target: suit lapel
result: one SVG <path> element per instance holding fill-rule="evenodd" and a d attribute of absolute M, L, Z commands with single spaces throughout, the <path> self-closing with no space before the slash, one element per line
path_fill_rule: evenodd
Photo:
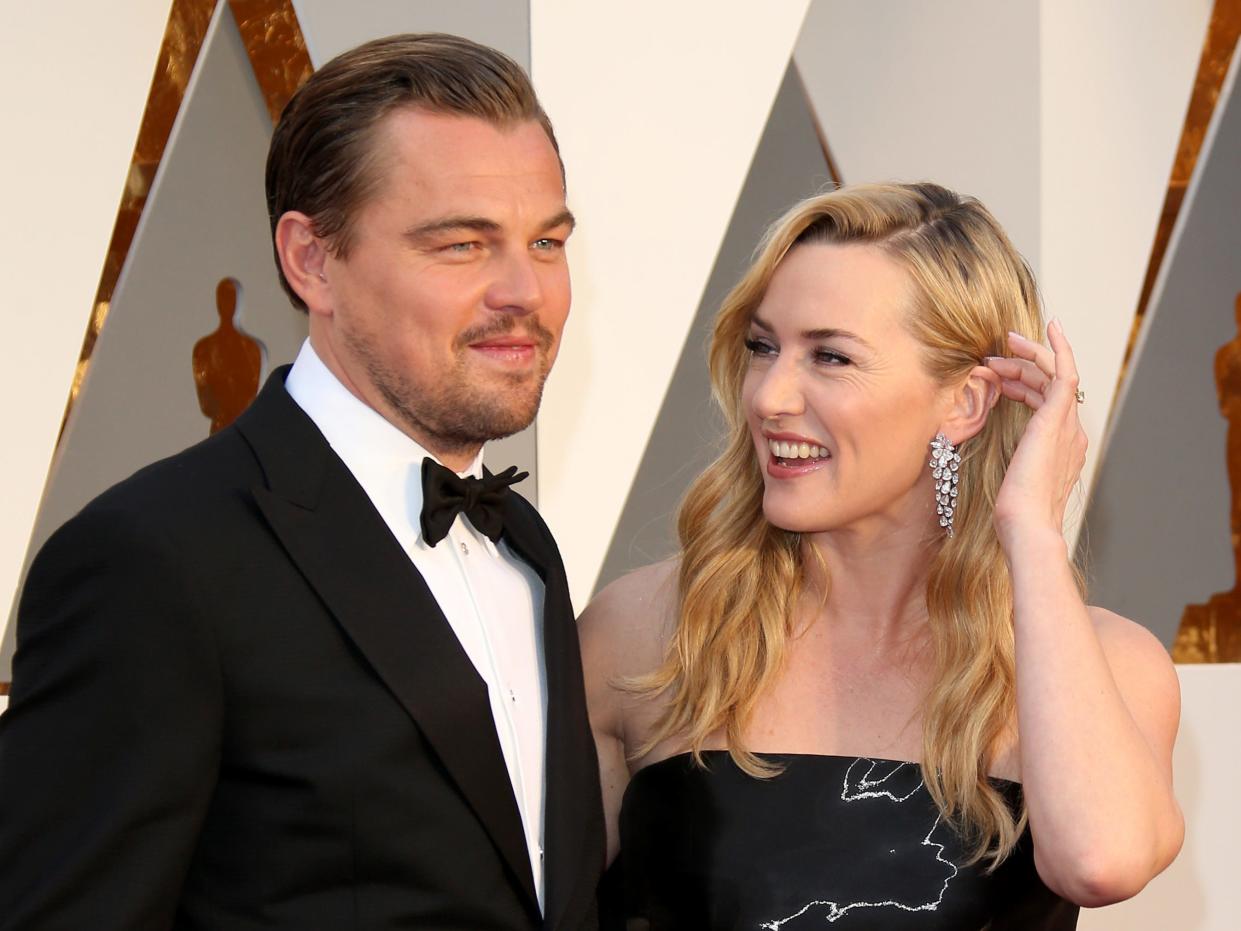
<path fill-rule="evenodd" d="M 256 504 L 296 565 L 383 682 L 417 724 L 489 834 L 534 909 L 538 909 L 524 833 L 492 717 L 487 690 L 423 580 L 366 495 L 302 410 L 291 400 L 283 386 L 285 370 L 275 371 L 253 406 L 236 424 L 262 464 L 268 487 L 253 488 Z"/>
<path fill-rule="evenodd" d="M 504 539 L 511 549 L 538 571 L 544 582 L 543 648 L 548 695 L 546 724 L 544 837 L 545 929 L 560 929 L 567 909 L 573 901 L 593 901 L 595 884 L 604 866 L 602 809 L 596 753 L 589 728 L 576 626 L 564 569 L 551 537 L 537 522 L 529 505 L 512 494 L 506 507 Z M 589 888 L 577 889 L 584 882 Z"/>

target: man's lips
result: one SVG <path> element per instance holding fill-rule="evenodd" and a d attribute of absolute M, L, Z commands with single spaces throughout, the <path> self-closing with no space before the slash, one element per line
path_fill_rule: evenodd
<path fill-rule="evenodd" d="M 477 350 L 485 352 L 497 352 L 501 353 L 514 352 L 528 352 L 534 349 L 533 344 L 489 344 L 487 345 L 475 345 L 471 347 Z"/>
<path fill-rule="evenodd" d="M 535 354 L 536 344 L 528 339 L 502 337 L 469 344 L 471 349 L 494 361 L 517 364 L 526 363 L 533 359 Z"/>
<path fill-rule="evenodd" d="M 531 348 L 535 345 L 534 341 L 528 338 L 516 337 L 500 337 L 474 342 L 470 344 L 473 348 Z"/>

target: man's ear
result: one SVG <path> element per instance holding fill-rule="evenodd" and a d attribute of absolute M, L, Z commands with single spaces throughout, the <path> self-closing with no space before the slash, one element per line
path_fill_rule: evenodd
<path fill-rule="evenodd" d="M 1001 397 L 999 375 L 988 367 L 979 365 L 974 367 L 953 393 L 951 408 L 942 423 L 942 432 L 955 444 L 959 444 L 980 432 L 985 424 L 989 413 Z"/>
<path fill-rule="evenodd" d="M 306 305 L 309 313 L 331 315 L 330 287 L 324 276 L 325 263 L 328 255 L 325 243 L 316 235 L 310 217 L 298 211 L 288 211 L 281 216 L 275 229 L 275 246 L 286 280 Z"/>

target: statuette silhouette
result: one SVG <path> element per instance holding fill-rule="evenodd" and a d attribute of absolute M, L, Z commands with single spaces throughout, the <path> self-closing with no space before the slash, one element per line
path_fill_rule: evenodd
<path fill-rule="evenodd" d="M 1238 335 L 1218 350 L 1215 359 L 1215 372 L 1221 412 L 1228 422 L 1226 449 L 1227 466 L 1231 493 L 1230 529 L 1234 560 L 1234 585 L 1233 590 L 1212 595 L 1206 604 L 1193 604 L 1186 607 L 1172 651 L 1174 661 L 1187 663 L 1241 662 L 1241 293 L 1238 293 L 1235 307 Z"/>
<path fill-rule="evenodd" d="M 213 434 L 229 424 L 244 411 L 257 394 L 266 350 L 259 341 L 237 328 L 234 322 L 239 303 L 240 285 L 234 278 L 223 278 L 217 286 L 216 297 L 219 324 L 216 330 L 196 343 L 192 355 L 193 371 L 201 412 L 212 422 L 209 431 Z"/>

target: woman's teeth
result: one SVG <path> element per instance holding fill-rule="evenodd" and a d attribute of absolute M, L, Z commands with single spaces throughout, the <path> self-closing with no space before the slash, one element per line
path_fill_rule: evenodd
<path fill-rule="evenodd" d="M 768 443 L 772 455 L 778 458 L 787 459 L 808 459 L 827 458 L 831 455 L 826 449 L 803 442 L 793 442 L 773 440 L 768 439 Z"/>

